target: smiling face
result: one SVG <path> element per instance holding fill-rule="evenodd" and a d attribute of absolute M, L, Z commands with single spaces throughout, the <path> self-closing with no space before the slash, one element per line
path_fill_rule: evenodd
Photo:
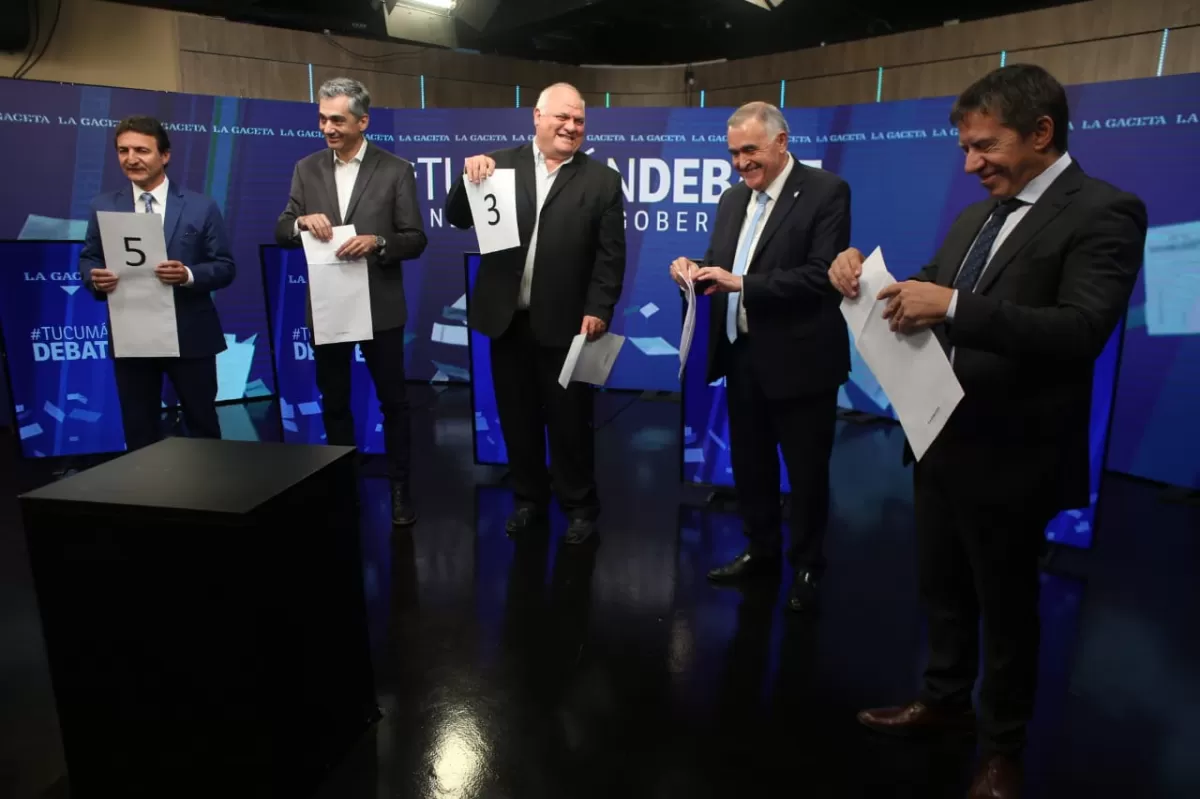
<path fill-rule="evenodd" d="M 160 152 L 156 137 L 132 131 L 126 131 L 116 138 L 116 147 L 122 170 L 132 183 L 144 190 L 151 191 L 163 182 L 166 166 L 170 159 L 170 152 Z"/>
<path fill-rule="evenodd" d="M 319 127 L 327 142 L 328 147 L 344 159 L 352 158 L 361 146 L 363 135 L 369 123 L 369 115 L 355 116 L 351 111 L 349 98 L 344 95 L 330 98 L 321 98 L 319 105 Z"/>
<path fill-rule="evenodd" d="M 727 129 L 727 142 L 733 165 L 749 188 L 756 191 L 764 191 L 785 168 L 789 157 L 787 150 L 788 134 L 782 131 L 772 136 L 764 122 L 754 117 Z"/>
<path fill-rule="evenodd" d="M 568 87 L 558 87 L 549 91 L 541 107 L 534 109 L 535 138 L 538 147 L 545 156 L 555 159 L 564 160 L 573 156 L 583 142 L 585 129 L 585 113 L 584 102 L 577 92 Z"/>
<path fill-rule="evenodd" d="M 1009 198 L 1018 195 L 1030 181 L 1044 170 L 1056 157 L 1053 150 L 1054 126 L 1049 117 L 1040 117 L 1032 133 L 1026 136 L 1000 122 L 994 115 L 979 111 L 971 111 L 964 114 L 958 124 L 960 146 L 965 154 L 965 171 L 978 177 L 983 187 L 995 198 Z"/>

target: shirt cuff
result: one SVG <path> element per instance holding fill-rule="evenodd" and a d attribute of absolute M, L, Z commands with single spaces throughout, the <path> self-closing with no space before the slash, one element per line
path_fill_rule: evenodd
<path fill-rule="evenodd" d="M 954 319 L 957 303 L 959 293 L 956 288 L 953 292 L 946 314 L 946 318 L 951 321 Z"/>
<path fill-rule="evenodd" d="M 293 230 L 293 237 L 299 237 L 301 233 L 301 229 L 299 226 L 298 219 L 294 221 Z"/>
<path fill-rule="evenodd" d="M 194 276 L 192 272 L 189 267 L 185 266 L 185 269 L 187 273 L 187 279 L 183 286 L 188 287 L 193 286 L 194 282 Z"/>

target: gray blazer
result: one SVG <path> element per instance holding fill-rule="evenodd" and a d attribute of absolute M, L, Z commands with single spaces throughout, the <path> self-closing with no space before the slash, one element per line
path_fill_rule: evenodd
<path fill-rule="evenodd" d="M 411 163 L 368 142 L 347 209 L 346 220 L 341 219 L 334 175 L 334 153 L 329 150 L 319 151 L 300 160 L 295 166 L 288 204 L 276 223 L 275 238 L 280 246 L 294 248 L 302 247 L 299 235 L 293 235 L 297 218 L 316 213 L 324 213 L 333 225 L 354 224 L 357 233 L 382 236 L 386 242 L 383 252 L 370 254 L 367 260 L 373 330 L 380 331 L 401 327 L 407 322 L 407 314 L 401 265 L 403 261 L 419 258 L 428 244 L 419 209 L 414 169 Z M 311 327 L 311 297 L 307 318 Z"/>

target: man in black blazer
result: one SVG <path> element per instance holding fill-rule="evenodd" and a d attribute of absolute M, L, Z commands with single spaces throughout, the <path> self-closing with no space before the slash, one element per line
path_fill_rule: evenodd
<path fill-rule="evenodd" d="M 935 259 L 914 278 L 883 290 L 884 314 L 896 331 L 910 332 L 932 327 L 946 349 L 966 395 L 913 472 L 920 589 L 929 619 L 929 657 L 919 700 L 901 707 L 862 711 L 858 719 L 873 729 L 900 734 L 977 729 L 981 739 L 981 760 L 970 790 L 970 797 L 1018 797 L 1026 726 L 1033 712 L 1039 648 L 1038 565 L 1047 523 L 1057 512 L 1089 504 L 1089 429 L 1093 365 L 1126 310 L 1142 261 L 1148 219 L 1140 199 L 1087 175 L 1068 153 L 1068 102 L 1062 86 L 1040 66 L 1011 65 L 988 74 L 960 95 L 950 115 L 966 157 L 965 170 L 977 176 L 991 197 L 969 207 L 956 219 Z M 829 272 L 831 281 L 845 296 L 856 297 L 863 256 L 855 249 L 840 254 Z M 982 617 L 984 659 L 978 723 L 970 705 L 978 670 L 978 625 Z"/>
<path fill-rule="evenodd" d="M 329 147 L 296 163 L 288 204 L 278 220 L 275 237 L 283 247 L 302 247 L 300 233 L 307 230 L 319 240 L 329 241 L 334 226 L 353 224 L 357 235 L 342 246 L 337 255 L 348 260 L 365 258 L 369 284 L 373 339 L 359 343 L 379 397 L 392 491 L 393 523 L 404 527 L 417 521 L 410 490 L 410 424 L 404 365 L 404 329 L 407 319 L 402 262 L 420 257 L 427 243 L 418 204 L 413 164 L 373 145 L 363 137 L 369 123 L 370 96 L 361 82 L 339 77 L 320 86 L 319 124 Z M 321 390 L 323 419 L 328 444 L 355 446 L 355 435 L 350 403 L 352 343 L 314 345 L 317 387 Z M 312 325 L 310 296 L 308 322 Z"/>
<path fill-rule="evenodd" d="M 837 393 L 850 370 L 848 333 L 839 309 L 840 296 L 828 284 L 827 271 L 834 257 L 849 244 L 851 218 L 849 185 L 834 174 L 800 164 L 787 150 L 789 126 L 777 107 L 756 101 L 737 110 L 728 122 L 727 140 L 734 165 L 744 180 L 722 194 L 704 267 L 680 257 L 670 267 L 675 282 L 696 281 L 712 299 L 707 380 L 726 378 L 731 456 L 739 506 L 749 544 L 745 552 L 707 575 L 715 582 L 733 582 L 761 573 L 778 573 L 781 545 L 780 469 L 778 452 L 781 448 L 791 484 L 792 564 L 796 572 L 788 606 L 797 612 L 814 607 L 817 585 L 824 567 L 823 544 L 829 504 L 829 461 L 835 430 Z"/>
<path fill-rule="evenodd" d="M 557 380 L 573 337 L 584 333 L 593 340 L 606 333 L 622 289 L 626 260 L 622 187 L 618 172 L 578 151 L 584 139 L 585 106 L 575 87 L 557 83 L 543 91 L 532 114 L 536 133 L 533 143 L 470 158 L 446 199 L 446 217 L 453 226 L 466 229 L 474 225 L 463 180 L 478 183 L 498 169 L 515 169 L 517 218 L 521 247 L 484 255 L 469 307 L 469 325 L 491 338 L 491 357 L 496 400 L 518 507 L 505 525 L 510 533 L 519 533 L 544 519 L 551 496 L 551 472 L 558 500 L 571 521 L 565 541 L 578 544 L 594 533 L 599 506 L 594 477 L 593 388 L 575 381 L 563 390 Z M 550 473 L 546 470 L 545 441 L 549 437 Z"/>

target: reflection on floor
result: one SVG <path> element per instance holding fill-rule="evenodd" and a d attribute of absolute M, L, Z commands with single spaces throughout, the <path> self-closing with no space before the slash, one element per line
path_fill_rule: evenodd
<path fill-rule="evenodd" d="M 703 572 L 743 546 L 737 517 L 703 507 L 704 492 L 678 485 L 678 405 L 601 394 L 596 418 L 608 421 L 596 443 L 604 511 L 599 542 L 578 549 L 559 545 L 565 521 L 556 514 L 548 532 L 514 542 L 502 527 L 512 503 L 499 470 L 472 464 L 470 401 L 464 389 L 419 389 L 414 425 L 420 522 L 411 532 L 392 532 L 384 479 L 363 479 L 364 566 L 379 698 L 386 714 L 320 789 L 320 799 L 395 797 L 704 797 L 796 795 L 818 797 L 963 797 L 972 753 L 956 745 L 930 746 L 878 739 L 855 725 L 855 709 L 912 696 L 922 664 L 923 628 L 916 603 L 910 477 L 900 466 L 900 432 L 890 425 L 840 425 L 833 463 L 834 509 L 820 617 L 796 618 L 782 610 L 788 576 L 742 591 L 710 588 Z M 1043 579 L 1043 649 L 1040 696 L 1028 759 L 1029 797 L 1191 797 L 1200 793 L 1200 639 L 1194 634 L 1200 608 L 1200 509 L 1161 502 L 1158 488 L 1109 477 L 1094 551 L 1062 554 Z M 9 490 L 0 512 L 0 796 L 68 796 L 16 505 Z M 230 437 L 277 439 L 279 422 L 268 402 L 222 412 Z M 45 470 L 4 460 L 6 484 L 25 488 L 50 478 Z"/>

